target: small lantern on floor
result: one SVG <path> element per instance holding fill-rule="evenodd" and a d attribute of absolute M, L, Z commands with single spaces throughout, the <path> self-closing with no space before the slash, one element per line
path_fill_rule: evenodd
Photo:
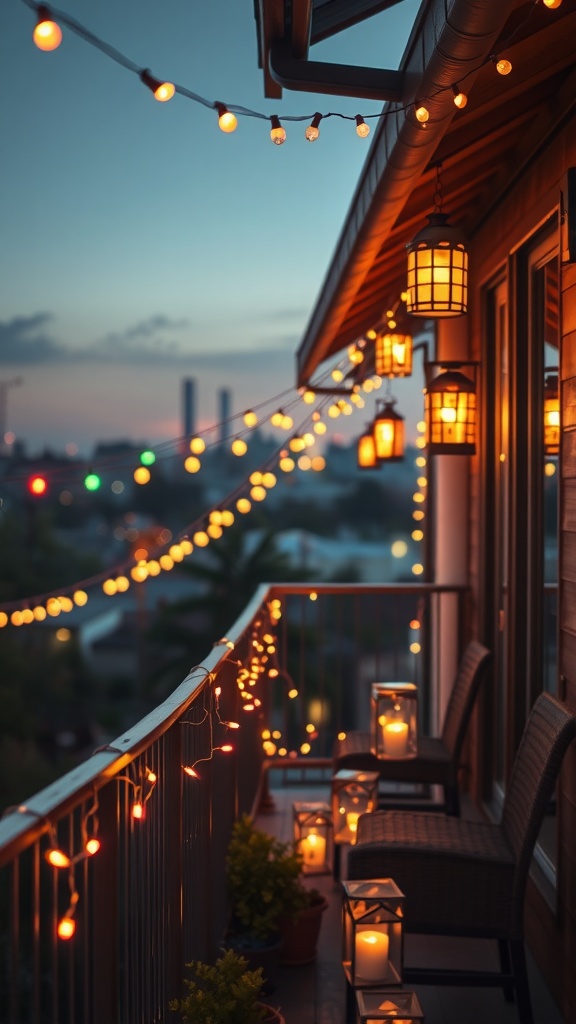
<path fill-rule="evenodd" d="M 390 462 L 401 461 L 404 456 L 404 418 L 394 410 L 395 401 L 393 399 L 377 403 L 377 411 L 372 425 L 376 459 Z"/>
<path fill-rule="evenodd" d="M 393 880 L 384 878 L 360 881 L 342 881 L 344 891 L 343 914 L 343 965 L 347 980 L 353 988 L 379 988 L 390 985 L 397 988 L 402 982 L 404 895 Z"/>
<path fill-rule="evenodd" d="M 424 1015 L 415 992 L 406 990 L 382 990 L 377 991 L 369 990 L 357 990 L 356 995 L 359 1024 L 378 1024 L 378 1022 L 394 1022 L 394 1024 L 416 1024 L 424 1021 Z"/>
<path fill-rule="evenodd" d="M 294 802 L 293 807 L 294 839 L 297 848 L 303 857 L 302 868 L 303 873 L 308 875 L 329 873 L 331 869 L 332 857 L 332 823 L 330 807 L 327 803 L 314 803 Z"/>
<path fill-rule="evenodd" d="M 373 811 L 377 805 L 379 773 L 342 769 L 332 777 L 332 817 L 334 832 L 334 842 L 355 844 L 358 819 L 361 814 Z"/>
<path fill-rule="evenodd" d="M 426 363 L 427 381 L 425 395 L 426 444 L 430 454 L 474 454 L 476 435 L 476 384 L 474 363 Z M 463 366 L 470 368 L 473 375 L 472 379 L 455 368 Z M 433 378 L 433 367 L 443 367 L 443 371 Z"/>
<path fill-rule="evenodd" d="M 406 377 L 412 375 L 412 336 L 407 333 L 386 332 L 378 334 L 375 341 L 375 373 L 382 377 Z"/>
<path fill-rule="evenodd" d="M 396 760 L 417 757 L 417 686 L 410 682 L 385 682 L 372 684 L 371 695 L 371 752 L 380 759 Z"/>
<path fill-rule="evenodd" d="M 558 377 L 557 372 L 548 374 L 545 379 L 544 390 L 544 452 L 546 456 L 555 456 L 559 454 L 560 431 L 560 405 L 559 398 Z"/>

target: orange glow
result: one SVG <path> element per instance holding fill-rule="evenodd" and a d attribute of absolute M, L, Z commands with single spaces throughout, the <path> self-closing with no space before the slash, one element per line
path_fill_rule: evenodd
<path fill-rule="evenodd" d="M 145 817 L 145 807 L 143 801 L 136 801 L 132 806 L 132 817 L 137 820 L 143 820 Z"/>
<path fill-rule="evenodd" d="M 42 5 L 38 7 L 39 20 L 35 27 L 33 34 L 33 40 L 37 48 L 45 52 L 49 52 L 55 50 L 60 45 L 62 38 L 62 33 L 57 23 L 50 19 L 48 10 Z"/>
<path fill-rule="evenodd" d="M 47 493 L 47 482 L 44 477 L 37 475 L 32 477 L 31 477 L 28 483 L 28 488 L 31 494 L 39 497 Z"/>
<path fill-rule="evenodd" d="M 74 603 L 78 606 L 84 606 L 88 600 L 88 596 L 85 591 L 81 590 L 76 590 L 73 596 Z"/>
<path fill-rule="evenodd" d="M 100 841 L 95 837 L 91 837 L 93 838 L 88 839 L 85 845 L 85 850 L 88 855 L 92 856 L 99 852 L 101 845 Z"/>
<path fill-rule="evenodd" d="M 200 461 L 197 457 L 193 456 L 188 456 L 184 463 L 184 467 L 187 472 L 192 474 L 197 473 L 201 469 L 201 465 Z"/>
<path fill-rule="evenodd" d="M 52 848 L 46 852 L 46 859 L 51 866 L 61 869 L 62 868 L 70 867 L 70 858 L 61 850 L 56 848 Z"/>
<path fill-rule="evenodd" d="M 73 937 L 76 929 L 76 924 L 73 918 L 67 916 L 62 918 L 58 925 L 57 932 L 59 938 L 63 940 L 67 940 Z"/>
<path fill-rule="evenodd" d="M 225 133 L 231 133 L 236 130 L 238 122 L 236 116 L 225 108 L 224 106 L 219 106 L 218 109 L 219 114 L 218 123 L 220 129 Z"/>
<path fill-rule="evenodd" d="M 232 752 L 234 748 L 231 744 L 225 744 L 217 748 L 220 750 L 227 753 Z"/>
<path fill-rule="evenodd" d="M 194 768 L 190 766 L 183 766 L 183 770 L 186 774 L 192 778 L 199 779 L 200 777 Z"/>
<path fill-rule="evenodd" d="M 139 466 L 134 472 L 133 477 L 136 483 L 140 485 L 145 485 L 150 481 L 151 477 L 150 471 L 144 466 Z"/>

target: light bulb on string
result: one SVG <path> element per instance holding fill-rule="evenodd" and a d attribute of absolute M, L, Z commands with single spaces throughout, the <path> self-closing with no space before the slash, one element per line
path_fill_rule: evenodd
<path fill-rule="evenodd" d="M 561 6 L 562 0 L 542 0 L 545 6 L 550 9 L 556 9 Z"/>
<path fill-rule="evenodd" d="M 493 55 L 490 59 L 494 62 L 497 71 L 499 75 L 506 76 L 511 73 L 512 69 L 512 63 L 506 58 L 499 58 Z"/>
<path fill-rule="evenodd" d="M 218 127 L 225 133 L 231 133 L 236 130 L 238 122 L 237 118 L 224 104 L 216 103 L 215 105 L 218 113 Z"/>
<path fill-rule="evenodd" d="M 52 20 L 49 8 L 43 4 L 39 4 L 37 10 L 38 20 L 33 33 L 33 40 L 37 48 L 45 52 L 50 52 L 58 48 L 62 39 L 62 33 L 58 24 Z"/>
<path fill-rule="evenodd" d="M 175 87 L 173 83 L 162 81 L 153 77 L 148 69 L 143 69 L 139 76 L 142 82 L 151 90 L 157 101 L 162 102 L 166 102 L 174 96 L 175 92 Z"/>
<path fill-rule="evenodd" d="M 364 138 L 368 136 L 370 132 L 370 128 L 361 115 L 355 115 L 356 127 L 356 133 L 359 137 Z"/>
<path fill-rule="evenodd" d="M 273 143 L 277 145 L 282 145 L 286 139 L 286 131 L 281 125 L 278 115 L 271 115 L 270 120 L 271 128 L 270 133 L 270 137 Z"/>
<path fill-rule="evenodd" d="M 427 107 L 418 101 L 416 101 L 415 106 L 415 115 L 417 120 L 423 125 L 427 123 L 429 119 L 430 115 Z"/>
<path fill-rule="evenodd" d="M 320 135 L 319 126 L 322 116 L 319 112 L 316 112 L 310 125 L 305 129 L 305 137 L 308 141 L 312 142 L 318 139 L 319 135 Z"/>
<path fill-rule="evenodd" d="M 454 103 L 457 108 L 462 109 L 467 105 L 468 99 L 467 95 L 461 91 L 457 83 L 452 85 L 452 91 L 454 95 Z"/>

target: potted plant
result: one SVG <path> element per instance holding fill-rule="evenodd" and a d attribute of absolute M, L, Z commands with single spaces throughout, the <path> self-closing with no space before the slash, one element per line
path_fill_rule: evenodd
<path fill-rule="evenodd" d="M 249 816 L 245 814 L 233 827 L 227 858 L 227 880 L 232 912 L 230 944 L 248 958 L 251 965 L 262 963 L 262 952 L 273 946 L 276 961 L 295 963 L 309 962 L 314 959 L 322 911 L 327 903 L 317 892 L 306 889 L 301 881 L 302 857 L 290 843 L 284 843 L 255 827 Z M 310 907 L 319 903 L 322 908 L 311 916 L 319 918 L 314 924 L 313 949 L 307 951 L 305 961 L 288 950 L 288 958 L 283 960 L 282 949 L 285 937 L 293 925 L 306 928 Z M 276 972 L 273 963 L 267 962 L 263 964 L 265 977 L 273 986 Z"/>
<path fill-rule="evenodd" d="M 262 981 L 262 970 L 249 971 L 247 960 L 228 948 L 213 966 L 197 960 L 187 965 L 193 972 L 194 978 L 184 980 L 188 992 L 184 998 L 170 1001 L 170 1009 L 179 1012 L 181 1020 L 187 1024 L 252 1024 L 286 1024 L 280 1012 L 260 1002 L 259 997 Z"/>
<path fill-rule="evenodd" d="M 304 906 L 294 915 L 287 915 L 281 918 L 279 923 L 282 940 L 282 947 L 280 955 L 280 964 L 286 966 L 298 966 L 312 963 L 316 958 L 318 941 L 322 920 L 322 914 L 327 909 L 328 903 L 325 897 L 316 889 L 304 889 L 306 902 Z"/>

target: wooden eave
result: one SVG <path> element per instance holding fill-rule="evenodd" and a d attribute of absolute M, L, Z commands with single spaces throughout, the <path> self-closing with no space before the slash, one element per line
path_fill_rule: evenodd
<path fill-rule="evenodd" d="M 394 305 L 405 286 L 406 245 L 425 224 L 432 207 L 437 163 L 442 163 L 443 210 L 470 238 L 503 197 L 536 151 L 573 108 L 576 91 L 576 14 L 573 9 L 538 9 L 526 24 L 522 23 L 530 4 L 517 4 L 490 51 L 510 58 L 514 69 L 508 77 L 499 75 L 491 61 L 459 83 L 468 96 L 467 108 L 422 131 L 423 137 L 430 129 L 435 135 L 424 160 L 398 175 L 396 163 L 405 157 L 397 143 L 387 147 L 384 161 L 382 139 L 375 138 L 326 277 L 298 353 L 298 384 L 309 383 L 318 366 L 380 322 L 386 309 Z M 513 43 L 501 52 L 498 45 L 516 30 Z M 381 123 L 379 134 L 386 131 L 386 117 Z M 455 73 L 452 82 L 460 81 Z"/>

